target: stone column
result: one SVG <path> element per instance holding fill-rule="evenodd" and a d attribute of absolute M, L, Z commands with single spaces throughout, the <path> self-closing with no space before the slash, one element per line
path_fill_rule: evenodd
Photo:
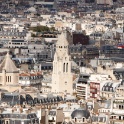
<path fill-rule="evenodd" d="M 5 86 L 6 84 L 6 70 L 4 68 L 2 71 L 2 76 L 3 74 L 2 79 L 3 77 L 3 83 L 1 84 Z"/>

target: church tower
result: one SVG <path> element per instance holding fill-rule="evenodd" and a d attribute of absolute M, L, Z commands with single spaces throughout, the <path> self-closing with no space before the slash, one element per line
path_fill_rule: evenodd
<path fill-rule="evenodd" d="M 2 63 L 0 65 L 0 86 L 15 85 L 19 84 L 18 83 L 19 77 L 19 72 L 14 63 L 11 59 L 9 54 L 8 52 L 4 59 Z"/>
<path fill-rule="evenodd" d="M 56 51 L 54 57 L 53 66 L 52 81 L 52 92 L 57 93 L 70 93 L 70 95 L 73 91 L 73 77 L 71 71 L 71 57 L 69 56 L 68 49 L 68 42 L 67 40 L 64 32 L 62 32 L 60 36 L 59 35 L 58 40 L 56 44 Z"/>

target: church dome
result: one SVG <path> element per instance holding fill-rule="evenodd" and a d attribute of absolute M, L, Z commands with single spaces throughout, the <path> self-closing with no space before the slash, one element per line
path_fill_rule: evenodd
<path fill-rule="evenodd" d="M 88 110 L 82 109 L 77 109 L 73 111 L 71 115 L 72 119 L 76 118 L 79 119 L 83 118 L 84 116 L 87 120 L 90 116 L 90 112 Z"/>

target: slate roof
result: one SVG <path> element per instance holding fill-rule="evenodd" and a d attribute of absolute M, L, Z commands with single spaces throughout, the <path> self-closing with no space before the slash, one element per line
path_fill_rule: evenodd
<path fill-rule="evenodd" d="M 102 88 L 102 91 L 113 92 L 117 89 L 116 88 L 120 86 L 120 83 L 114 83 L 108 82 L 107 84 L 106 82 Z"/>
<path fill-rule="evenodd" d="M 90 117 L 90 112 L 88 110 L 82 109 L 77 109 L 73 111 L 71 115 L 71 116 L 73 120 L 76 116 L 77 119 L 80 119 L 84 117 L 87 119 Z"/>

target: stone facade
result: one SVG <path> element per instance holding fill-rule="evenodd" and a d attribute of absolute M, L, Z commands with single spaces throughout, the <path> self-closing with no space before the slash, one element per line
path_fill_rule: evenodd
<path fill-rule="evenodd" d="M 12 92 L 12 88 L 14 90 L 19 89 L 18 85 L 19 77 L 19 72 L 15 65 L 11 59 L 9 53 L 6 54 L 8 55 L 6 55 L 4 60 L 3 61 L 0 66 L 0 86 L 1 84 L 0 88 L 6 89 L 10 91 L 11 90 Z M 16 85 L 16 89 L 15 87 Z"/>
<path fill-rule="evenodd" d="M 66 38 L 65 39 L 65 35 L 63 32 L 58 38 L 58 40 L 56 44 L 56 51 L 54 57 L 53 66 L 52 81 L 52 92 L 58 93 L 62 92 L 60 93 L 70 93 L 70 95 L 73 91 L 72 85 L 73 79 L 73 77 L 71 71 L 71 58 L 68 52 L 68 42 Z"/>

